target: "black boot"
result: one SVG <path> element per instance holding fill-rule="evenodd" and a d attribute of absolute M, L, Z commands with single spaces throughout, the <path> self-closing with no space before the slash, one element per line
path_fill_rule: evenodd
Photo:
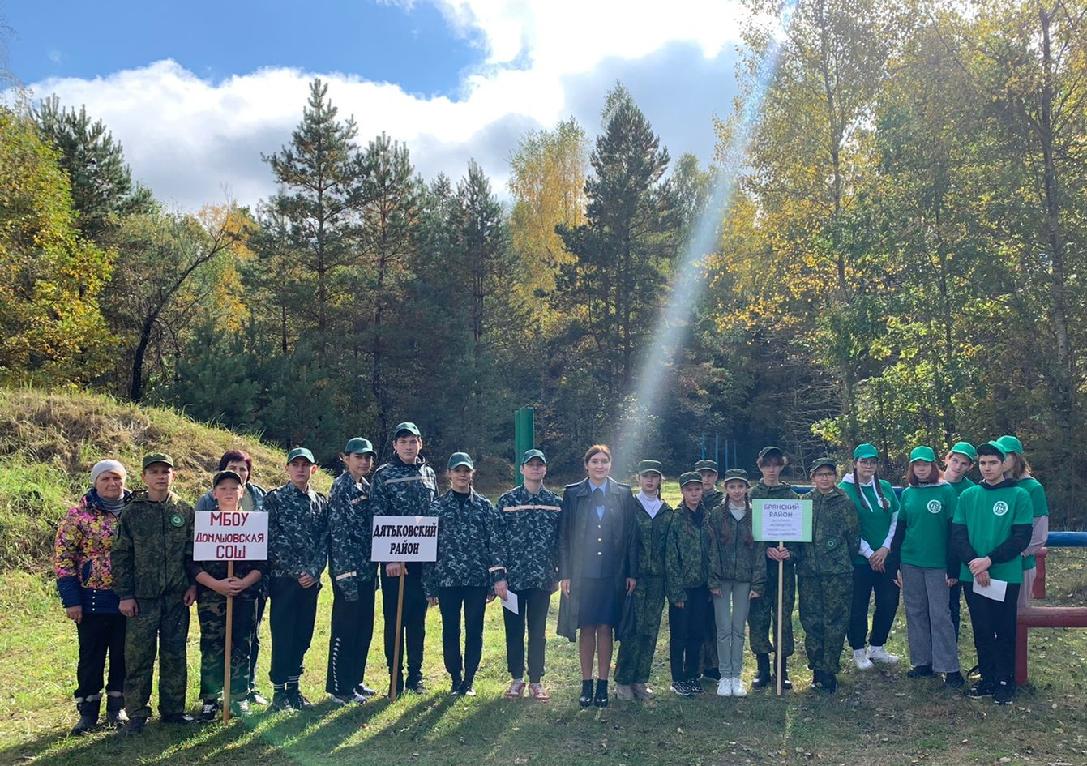
<path fill-rule="evenodd" d="M 582 709 L 590 706 L 593 704 L 593 683 L 592 679 L 582 680 L 582 685 L 581 694 L 579 698 L 579 704 Z"/>
<path fill-rule="evenodd" d="M 128 718 L 124 709 L 124 696 L 112 693 L 107 696 L 106 710 L 107 718 L 107 725 L 112 728 L 119 728 L 123 726 L 128 722 Z"/>
<path fill-rule="evenodd" d="M 792 684 L 788 674 L 787 664 L 788 658 L 784 656 L 781 660 L 781 674 L 782 688 L 786 690 L 792 689 Z"/>
<path fill-rule="evenodd" d="M 608 679 L 597 679 L 596 691 L 593 703 L 597 708 L 605 708 L 609 706 Z"/>
<path fill-rule="evenodd" d="M 72 728 L 70 733 L 77 736 L 87 733 L 93 730 L 97 725 L 100 713 L 101 698 L 98 694 L 86 697 L 77 703 L 77 710 L 80 716 L 79 720 L 76 725 Z"/>
<path fill-rule="evenodd" d="M 770 668 L 769 655 L 765 653 L 756 653 L 757 667 L 756 674 L 752 682 L 752 687 L 756 689 L 760 689 L 768 687 L 771 681 L 771 673 Z"/>

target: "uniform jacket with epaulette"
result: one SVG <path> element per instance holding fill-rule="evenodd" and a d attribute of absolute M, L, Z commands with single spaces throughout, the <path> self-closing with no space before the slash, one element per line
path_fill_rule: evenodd
<path fill-rule="evenodd" d="M 673 604 L 686 600 L 686 589 L 707 586 L 709 577 L 709 549 L 710 545 L 708 533 L 709 514 L 700 503 L 699 508 L 703 514 L 702 524 L 697 524 L 694 514 L 684 502 L 675 512 L 668 533 L 665 562 L 666 566 L 666 587 L 668 598 Z"/>
<path fill-rule="evenodd" d="M 592 487 L 588 479 L 564 487 L 560 525 L 559 579 L 579 580 L 584 577 L 614 578 L 620 588 L 626 578 L 637 578 L 639 570 L 636 514 L 638 505 L 629 486 L 608 478 L 604 498 L 605 513 L 602 519 L 598 519 L 593 502 Z"/>
<path fill-rule="evenodd" d="M 430 508 L 437 495 L 437 485 L 435 473 L 422 457 L 418 458 L 414 463 L 405 463 L 394 454 L 389 461 L 377 469 L 371 479 L 370 496 L 371 513 L 375 516 L 424 516 L 429 514 Z"/>
<path fill-rule="evenodd" d="M 333 482 L 329 497 L 329 529 L 330 573 L 336 587 L 350 601 L 357 600 L 359 586 L 371 584 L 377 575 L 377 565 L 371 562 L 372 530 L 373 516 L 370 500 L 370 483 L 364 478 L 357 481 L 346 471 Z"/>
<path fill-rule="evenodd" d="M 726 581 L 750 582 L 752 592 L 763 594 L 767 573 L 765 563 L 765 544 L 752 539 L 752 514 L 749 510 L 739 521 L 733 516 L 727 498 L 710 512 L 706 521 L 710 547 L 710 568 L 708 584 L 711 589 L 721 588 Z"/>
<path fill-rule="evenodd" d="M 270 576 L 275 577 L 287 577 L 296 579 L 306 574 L 315 579 L 319 579 L 328 558 L 328 511 L 326 497 L 311 488 L 303 493 L 291 482 L 267 493 L 264 500 L 264 509 L 269 515 L 269 542 L 268 547 Z"/>
<path fill-rule="evenodd" d="M 437 560 L 423 565 L 423 585 L 427 597 L 437 597 L 439 588 L 464 586 L 490 588 L 494 583 L 506 578 L 497 533 L 497 513 L 489 500 L 473 490 L 467 495 L 451 489 L 434 501 L 428 515 L 438 517 Z"/>
<path fill-rule="evenodd" d="M 193 584 L 187 569 L 192 556 L 194 533 L 194 513 L 192 507 L 171 491 L 164 501 L 151 501 L 145 489 L 134 493 L 122 512 L 111 554 L 113 589 L 119 599 L 142 598 L 179 597 Z"/>
<path fill-rule="evenodd" d="M 853 557 L 860 540 L 860 528 L 854 503 L 842 489 L 835 487 L 830 493 L 824 494 L 814 489 L 801 497 L 812 500 L 812 543 L 789 542 L 787 546 L 796 563 L 796 571 L 799 576 L 814 576 L 847 574 L 853 572 Z"/>
<path fill-rule="evenodd" d="M 665 558 L 668 530 L 676 512 L 667 503 L 663 501 L 655 516 L 651 518 L 638 499 L 634 498 L 638 505 L 635 515 L 638 531 L 639 578 L 663 578 L 665 574 Z"/>
<path fill-rule="evenodd" d="M 560 498 L 543 486 L 535 495 L 521 485 L 504 493 L 497 502 L 498 534 L 503 560 L 507 570 L 507 585 L 512 590 L 541 589 L 552 590 L 558 579 L 558 556 L 559 528 L 562 508 Z"/>

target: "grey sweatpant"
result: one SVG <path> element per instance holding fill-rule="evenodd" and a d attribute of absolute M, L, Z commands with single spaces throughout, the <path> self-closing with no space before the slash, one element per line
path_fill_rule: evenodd
<path fill-rule="evenodd" d="M 936 673 L 951 673 L 959 671 L 956 636 L 948 608 L 948 590 L 946 569 L 940 568 L 920 568 L 903 563 L 901 567 L 903 596 L 907 622 L 907 634 L 911 666 L 930 665 Z"/>
<path fill-rule="evenodd" d="M 750 605 L 751 582 L 725 581 L 721 588 L 722 596 L 713 596 L 717 635 L 717 651 L 720 674 L 722 678 L 737 678 L 741 676 L 746 623 Z"/>

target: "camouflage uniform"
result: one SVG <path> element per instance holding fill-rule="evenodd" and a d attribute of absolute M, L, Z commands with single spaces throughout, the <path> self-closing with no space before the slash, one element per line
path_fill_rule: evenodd
<path fill-rule="evenodd" d="M 702 664 L 703 672 L 707 673 L 711 678 L 720 678 L 719 669 L 717 629 L 714 611 L 711 607 L 707 613 L 707 622 L 704 629 L 706 638 L 703 645 Z M 714 488 L 704 493 L 702 502 L 707 514 L 723 502 L 728 502 L 724 492 L 718 489 L 715 484 Z"/>
<path fill-rule="evenodd" d="M 499 499 L 497 532 L 503 560 L 507 568 L 507 586 L 518 598 L 519 614 L 506 609 L 502 610 L 506 638 L 507 668 L 512 678 L 522 678 L 525 664 L 525 627 L 527 621 L 529 681 L 537 684 L 544 674 L 546 621 L 551 597 L 558 579 L 558 545 L 561 516 L 561 500 L 543 486 L 537 494 L 532 494 L 522 485 L 504 493 Z"/>
<path fill-rule="evenodd" d="M 265 495 L 264 508 L 269 514 L 269 591 L 271 604 L 270 621 L 272 644 L 270 679 L 277 692 L 293 692 L 297 690 L 305 654 L 310 645 L 314 628 L 321 575 L 328 557 L 328 510 L 326 497 L 311 489 L 304 492 L 291 483 L 287 483 Z M 297 581 L 305 573 L 318 581 L 309 588 L 303 588 Z"/>
<path fill-rule="evenodd" d="M 405 463 L 394 453 L 388 462 L 377 469 L 371 480 L 370 504 L 373 516 L 428 516 L 437 491 L 435 472 L 422 457 L 411 464 Z M 427 604 L 422 584 L 422 566 L 409 564 L 405 578 L 402 620 L 403 645 L 406 651 L 401 653 L 401 664 L 406 652 L 409 682 L 421 678 Z M 389 577 L 381 567 L 381 587 L 383 595 L 384 638 L 387 663 L 391 674 L 394 652 L 395 624 L 400 582 L 399 577 Z M 397 668 L 398 684 L 403 669 Z"/>
<path fill-rule="evenodd" d="M 333 602 L 326 683 L 326 691 L 332 694 L 349 695 L 363 680 L 374 624 L 374 593 L 377 580 L 377 565 L 371 562 L 372 514 L 369 500 L 370 484 L 365 478 L 358 481 L 347 471 L 333 482 L 329 498 L 330 572 L 333 583 Z"/>
<path fill-rule="evenodd" d="M 826 495 L 814 490 L 802 497 L 812 500 L 812 543 L 789 543 L 787 547 L 795 560 L 798 579 L 800 619 L 805 631 L 805 644 L 809 667 L 814 671 L 835 674 L 840 670 L 840 658 L 848 625 L 852 590 L 853 554 L 858 548 L 860 537 L 859 523 L 853 503 L 843 490 L 836 487 Z"/>
<path fill-rule="evenodd" d="M 666 538 L 665 567 L 666 592 L 670 603 L 669 617 L 670 627 L 670 662 L 673 681 L 689 681 L 697 678 L 706 638 L 706 630 L 712 611 L 708 587 L 709 563 L 708 513 L 701 504 L 695 512 L 683 505 L 675 512 Z M 676 606 L 680 602 L 685 602 L 683 607 Z"/>
<path fill-rule="evenodd" d="M 124 695 L 129 717 L 146 719 L 150 714 L 149 702 L 156 648 L 159 654 L 159 711 L 162 716 L 182 714 L 185 706 L 186 673 L 186 647 L 190 615 L 184 600 L 185 591 L 192 585 L 187 569 L 191 560 L 194 532 L 193 508 L 171 492 L 163 502 L 150 501 L 145 490 L 134 493 L 122 515 L 111 553 L 113 588 L 119 600 L 136 599 L 138 611 L 136 616 L 128 619 L 125 648 L 126 672 Z"/>
<path fill-rule="evenodd" d="M 616 668 L 616 683 L 624 685 L 648 682 L 658 638 L 663 609 L 666 597 L 665 582 L 665 553 L 669 529 L 675 513 L 667 503 L 663 503 L 655 516 L 651 518 L 639 502 L 639 511 L 636 515 L 638 534 L 640 571 L 634 595 L 636 623 L 636 637 L 621 640 Z"/>
<path fill-rule="evenodd" d="M 463 682 L 470 687 L 481 658 L 483 623 L 486 600 L 495 582 L 506 578 L 496 531 L 498 523 L 497 513 L 489 500 L 473 491 L 466 495 L 450 489 L 432 504 L 430 514 L 439 518 L 436 562 L 423 564 L 423 585 L 428 598 L 438 598 L 442 618 L 444 665 L 456 684 Z M 462 604 L 465 629 L 465 645 L 462 657 L 460 644 L 460 629 Z"/>
<path fill-rule="evenodd" d="M 766 580 L 763 598 L 752 600 L 748 621 L 751 649 L 755 655 L 775 652 L 773 642 L 777 634 L 777 616 L 778 562 L 766 558 Z M 792 657 L 795 648 L 792 616 L 795 606 L 796 584 L 796 573 L 793 559 L 783 561 L 783 583 L 782 658 Z M 793 499 L 798 496 L 790 485 L 782 483 L 770 488 L 760 480 L 750 491 L 751 499 Z"/>

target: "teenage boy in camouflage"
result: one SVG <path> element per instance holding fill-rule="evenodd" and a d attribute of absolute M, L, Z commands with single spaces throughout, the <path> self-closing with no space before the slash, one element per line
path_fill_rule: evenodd
<path fill-rule="evenodd" d="M 525 628 L 527 622 L 529 693 L 534 700 L 545 702 L 551 698 L 543 685 L 546 643 L 545 630 L 551 595 L 558 587 L 558 532 L 561 515 L 561 500 L 542 485 L 547 471 L 547 461 L 543 451 L 532 449 L 523 454 L 521 462 L 522 484 L 503 494 L 498 501 L 498 536 L 507 573 L 507 587 L 517 595 L 519 612 L 502 609 L 506 637 L 507 667 L 512 679 L 505 697 L 520 698 L 525 690 Z"/>
<path fill-rule="evenodd" d="M 270 619 L 272 650 L 270 677 L 274 690 L 272 705 L 275 710 L 294 711 L 311 705 L 298 688 L 305 654 L 312 640 L 322 573 L 328 556 L 328 509 L 325 497 L 311 488 L 310 480 L 319 468 L 311 451 L 299 446 L 288 453 L 286 471 L 289 481 L 266 495 L 263 508 L 269 513 L 269 567 Z"/>
<path fill-rule="evenodd" d="M 241 717 L 249 713 L 248 693 L 252 638 L 257 626 L 257 600 L 263 589 L 263 578 L 267 561 L 243 560 L 234 562 L 233 575 L 228 577 L 228 561 L 190 561 L 190 575 L 198 585 L 197 610 L 201 633 L 200 643 L 201 657 L 200 694 L 203 701 L 200 718 L 203 723 L 215 720 L 221 708 L 224 677 L 227 597 L 233 597 L 232 620 L 231 676 L 232 712 Z M 216 507 L 225 514 L 240 510 L 245 487 L 243 478 L 234 471 L 224 470 L 216 473 L 213 479 L 212 492 Z M 251 510 L 247 513 L 260 513 L 264 511 Z"/>
<path fill-rule="evenodd" d="M 111 552 L 114 591 L 119 599 L 119 611 L 128 618 L 125 647 L 126 673 L 124 695 L 129 721 L 125 729 L 128 734 L 141 734 L 151 711 L 149 703 L 156 648 L 159 655 L 159 708 L 161 719 L 169 723 L 189 723 L 194 720 L 184 712 L 187 675 L 186 648 L 190 616 L 189 609 L 197 594 L 188 572 L 194 534 L 193 508 L 171 491 L 174 474 L 174 460 L 168 455 L 154 452 L 144 457 L 142 478 L 147 489 L 134 493 L 121 516 L 118 533 Z"/>
<path fill-rule="evenodd" d="M 774 559 L 776 543 L 768 544 L 766 565 L 767 575 L 763 598 L 752 600 L 748 621 L 751 649 L 757 660 L 756 674 L 752 684 L 752 688 L 765 688 L 773 684 L 770 655 L 775 649 L 773 642 L 777 634 L 777 618 L 776 595 L 778 587 L 778 561 Z M 794 499 L 799 496 L 790 485 L 781 481 L 779 476 L 789 462 L 783 451 L 776 446 L 766 446 L 760 452 L 756 463 L 763 477 L 750 490 L 751 499 Z M 793 560 L 783 560 L 783 605 L 781 661 L 782 686 L 786 689 L 793 688 L 788 676 L 787 659 L 794 653 L 794 641 L 792 617 L 795 605 L 796 575 Z"/>
<path fill-rule="evenodd" d="M 330 573 L 333 585 L 333 601 L 326 686 L 326 690 L 337 704 L 363 703 L 376 693 L 364 684 L 365 665 L 372 637 L 374 624 L 374 597 L 378 566 L 371 562 L 372 516 L 369 499 L 370 485 L 367 478 L 371 472 L 376 454 L 369 440 L 357 437 L 349 440 L 344 449 L 343 460 L 347 470 L 333 482 L 329 498 Z"/>
<path fill-rule="evenodd" d="M 427 516 L 437 491 L 435 472 L 420 454 L 423 444 L 420 432 L 415 423 L 403 422 L 396 426 L 393 436 L 394 455 L 375 472 L 371 484 L 370 502 L 373 516 Z M 385 653 L 391 676 L 393 671 L 395 628 L 401 569 L 405 572 L 401 638 L 406 651 L 400 655 L 401 667 L 396 669 L 397 692 L 405 688 L 403 673 L 403 654 L 407 654 L 408 676 L 406 687 L 409 692 L 421 693 L 425 691 L 422 669 L 427 602 L 423 588 L 421 564 L 409 566 L 401 562 L 386 563 L 381 575 L 383 605 Z"/>

